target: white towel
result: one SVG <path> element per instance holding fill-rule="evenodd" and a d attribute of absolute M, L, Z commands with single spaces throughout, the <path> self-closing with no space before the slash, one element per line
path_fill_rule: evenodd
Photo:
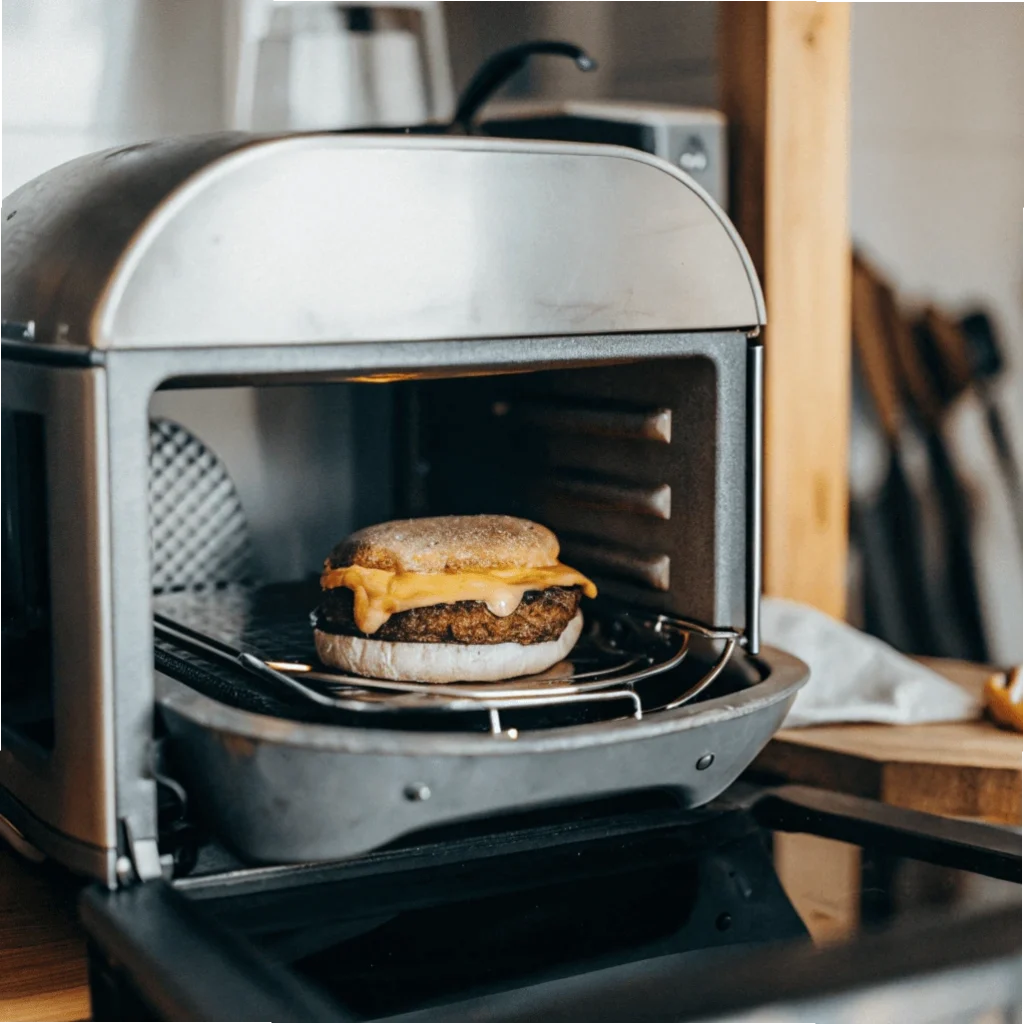
<path fill-rule="evenodd" d="M 923 665 L 903 655 L 884 642 L 859 631 L 811 607 L 778 598 L 765 598 L 762 603 L 762 637 L 766 643 L 795 655 L 810 666 L 810 678 L 797 697 L 784 723 L 784 728 L 845 722 L 866 722 L 908 724 L 976 719 L 982 712 L 982 700 Z"/>

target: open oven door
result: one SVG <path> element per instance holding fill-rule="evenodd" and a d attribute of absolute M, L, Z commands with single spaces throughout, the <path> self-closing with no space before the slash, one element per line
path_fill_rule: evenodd
<path fill-rule="evenodd" d="M 79 908 L 90 938 L 89 977 L 93 1020 L 240 1021 L 345 1021 L 354 1019 L 333 1001 L 304 983 L 286 968 L 270 959 L 240 935 L 225 928 L 166 881 L 156 879 L 113 892 L 94 886 L 83 893 Z"/>
<path fill-rule="evenodd" d="M 855 843 L 886 853 L 1020 883 L 1021 835 L 1006 829 L 898 810 L 872 801 L 794 786 L 757 787 L 742 783 L 697 815 L 653 809 L 566 821 L 438 836 L 343 863 L 229 871 L 213 877 L 139 883 L 114 892 L 97 887 L 85 891 L 80 907 L 89 938 L 93 1019 L 334 1021 L 355 1020 L 550 1020 L 783 1019 L 845 1020 L 865 996 L 887 1009 L 883 1019 L 936 1022 L 1002 1008 L 1020 1020 L 1020 904 L 981 915 L 912 920 L 833 948 L 812 946 L 771 868 L 769 832 L 802 832 Z"/>
<path fill-rule="evenodd" d="M 948 920 L 913 929 L 904 927 L 846 946 L 816 949 L 804 943 L 669 956 L 380 1019 L 415 1021 L 456 1021 L 785 1020 L 848 1021 L 859 1007 L 871 1006 L 869 1019 L 937 1024 L 954 1019 L 980 1019 L 986 1012 L 1003 1011 L 1005 1021 L 1020 1020 L 1020 912 L 1003 910 L 949 926 Z M 257 955 L 245 942 L 210 938 L 209 921 L 200 922 L 165 883 L 146 883 L 126 901 L 118 894 L 92 895 L 88 915 L 108 958 L 114 945 L 125 952 L 124 962 L 91 970 L 93 1020 L 224 1020 L 341 1021 L 361 1019 Z M 148 926 L 168 927 L 164 936 Z"/>

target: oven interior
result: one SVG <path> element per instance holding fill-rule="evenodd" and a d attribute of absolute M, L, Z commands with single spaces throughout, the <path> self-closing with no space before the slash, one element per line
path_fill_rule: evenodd
<path fill-rule="evenodd" d="M 166 477 L 151 504 L 156 593 L 248 580 L 266 583 L 316 575 L 333 544 L 356 528 L 384 520 L 415 516 L 498 512 L 532 518 L 557 531 L 565 560 L 601 578 L 608 592 L 624 599 L 685 614 L 707 624 L 743 626 L 735 581 L 717 578 L 716 533 L 724 528 L 714 500 L 719 486 L 741 487 L 730 501 L 742 503 L 743 474 L 721 481 L 722 471 L 742 468 L 716 465 L 720 426 L 716 417 L 718 367 L 708 357 L 693 357 L 580 368 L 447 379 L 402 380 L 398 374 L 332 384 L 158 391 L 150 403 L 151 420 L 180 425 L 207 450 L 198 458 L 168 424 L 152 441 L 151 471 Z M 220 461 L 242 512 L 226 528 L 213 497 L 196 501 L 212 456 Z M 237 538 L 215 536 L 229 530 L 247 534 L 246 558 L 217 577 L 190 565 L 181 550 L 194 550 L 216 566 L 219 549 Z M 745 537 L 740 533 L 728 553 L 733 564 L 743 566 Z M 723 599 L 732 599 L 736 612 L 722 622 Z"/>
<path fill-rule="evenodd" d="M 219 670 L 212 679 L 180 662 L 196 661 L 167 642 L 159 627 L 182 623 L 203 635 L 215 633 L 243 592 L 244 639 L 230 630 L 222 638 L 287 661 L 308 661 L 310 611 L 317 604 L 317 575 L 329 550 L 346 534 L 370 523 L 413 516 L 499 512 L 527 517 L 549 526 L 560 536 L 562 559 L 594 577 L 602 595 L 589 612 L 603 631 L 622 628 L 610 620 L 627 608 L 645 608 L 742 629 L 746 595 L 745 458 L 722 459 L 718 402 L 720 367 L 705 355 L 523 373 L 408 379 L 393 373 L 330 384 L 158 391 L 151 400 L 150 525 L 158 667 L 210 695 L 255 711 L 281 713 L 280 694 L 236 670 Z M 690 661 L 665 682 L 664 693 L 697 680 L 721 647 L 695 637 Z M 622 712 L 611 704 L 594 712 L 508 714 L 506 727 L 587 720 L 587 713 Z M 756 663 L 730 667 L 713 693 L 726 692 L 760 678 Z M 415 720 L 398 717 L 388 724 L 414 728 Z M 610 671 L 611 664 L 594 653 L 598 670 Z M 287 717 L 310 716 L 300 703 Z M 181 654 L 177 672 L 166 659 Z"/>
<path fill-rule="evenodd" d="M 750 484 L 750 342 L 744 333 L 688 336 L 678 355 L 512 372 L 484 368 L 342 375 L 300 383 L 284 374 L 263 385 L 209 386 L 209 379 L 167 380 L 149 398 L 149 517 L 151 586 L 157 612 L 196 594 L 215 608 L 237 587 L 279 606 L 290 600 L 273 589 L 284 582 L 298 588 L 293 605 L 307 614 L 316 599 L 315 580 L 330 549 L 349 532 L 371 523 L 412 516 L 498 512 L 531 518 L 552 528 L 561 540 L 563 560 L 591 576 L 601 589 L 593 613 L 614 605 L 666 613 L 742 633 L 756 604 Z M 39 455 L 47 427 L 41 415 L 13 412 L 18 421 L 5 430 L 4 659 L 16 684 L 5 690 L 5 722 L 44 750 L 53 742 L 54 694 L 46 657 L 52 634 L 48 582 L 55 565 L 45 537 L 53 484 Z M 697 637 L 693 653 L 715 653 Z"/>
<path fill-rule="evenodd" d="M 174 388 L 157 391 L 151 401 L 150 510 L 157 670 L 219 702 L 277 718 L 405 730 L 496 732 L 494 712 L 436 716 L 399 712 L 383 718 L 315 706 L 221 658 L 216 665 L 170 625 L 288 662 L 311 660 L 310 615 L 318 600 L 318 573 L 328 552 L 344 535 L 366 524 L 409 516 L 501 512 L 532 518 L 556 530 L 562 545 L 562 559 L 594 577 L 602 594 L 583 613 L 614 644 L 624 611 L 681 614 L 703 623 L 742 629 L 747 605 L 746 408 L 741 402 L 726 420 L 719 408 L 746 394 L 746 340 L 737 334 L 716 358 L 698 355 L 526 372 L 407 378 L 394 373 L 332 383 L 225 388 Z M 630 717 L 642 701 L 609 693 L 567 706 L 502 708 L 499 728 L 506 736 Z M 722 642 L 695 639 L 688 659 L 640 690 L 644 710 L 659 708 L 700 682 L 722 653 Z M 188 828 L 172 783 L 161 788 L 165 846 L 186 870 L 195 854 L 194 837 L 168 835 Z M 761 682 L 768 670 L 756 657 L 733 657 L 702 697 L 718 697 Z M 164 781 L 189 777 L 169 742 L 163 760 Z M 658 658 L 660 650 L 633 646 L 627 652 Z"/>

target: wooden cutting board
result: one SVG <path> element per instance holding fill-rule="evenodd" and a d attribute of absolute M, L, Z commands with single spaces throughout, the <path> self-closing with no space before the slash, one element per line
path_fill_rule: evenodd
<path fill-rule="evenodd" d="M 791 780 L 873 798 L 893 805 L 952 816 L 979 818 L 1012 825 L 1021 825 L 1022 735 L 1001 729 L 985 719 L 971 722 L 907 726 L 858 724 L 822 726 L 780 731 L 758 758 L 754 767 Z M 944 659 L 920 659 L 966 689 L 979 691 L 992 671 L 975 665 Z"/>

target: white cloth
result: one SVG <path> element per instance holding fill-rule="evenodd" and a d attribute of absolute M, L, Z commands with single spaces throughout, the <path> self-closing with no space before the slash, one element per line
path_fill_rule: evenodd
<path fill-rule="evenodd" d="M 762 603 L 761 633 L 765 642 L 801 658 L 810 668 L 810 679 L 799 693 L 784 723 L 784 728 L 845 722 L 868 722 L 903 724 L 967 720 L 980 716 L 982 701 L 927 667 L 903 655 L 885 643 L 806 605 L 767 596 Z"/>

